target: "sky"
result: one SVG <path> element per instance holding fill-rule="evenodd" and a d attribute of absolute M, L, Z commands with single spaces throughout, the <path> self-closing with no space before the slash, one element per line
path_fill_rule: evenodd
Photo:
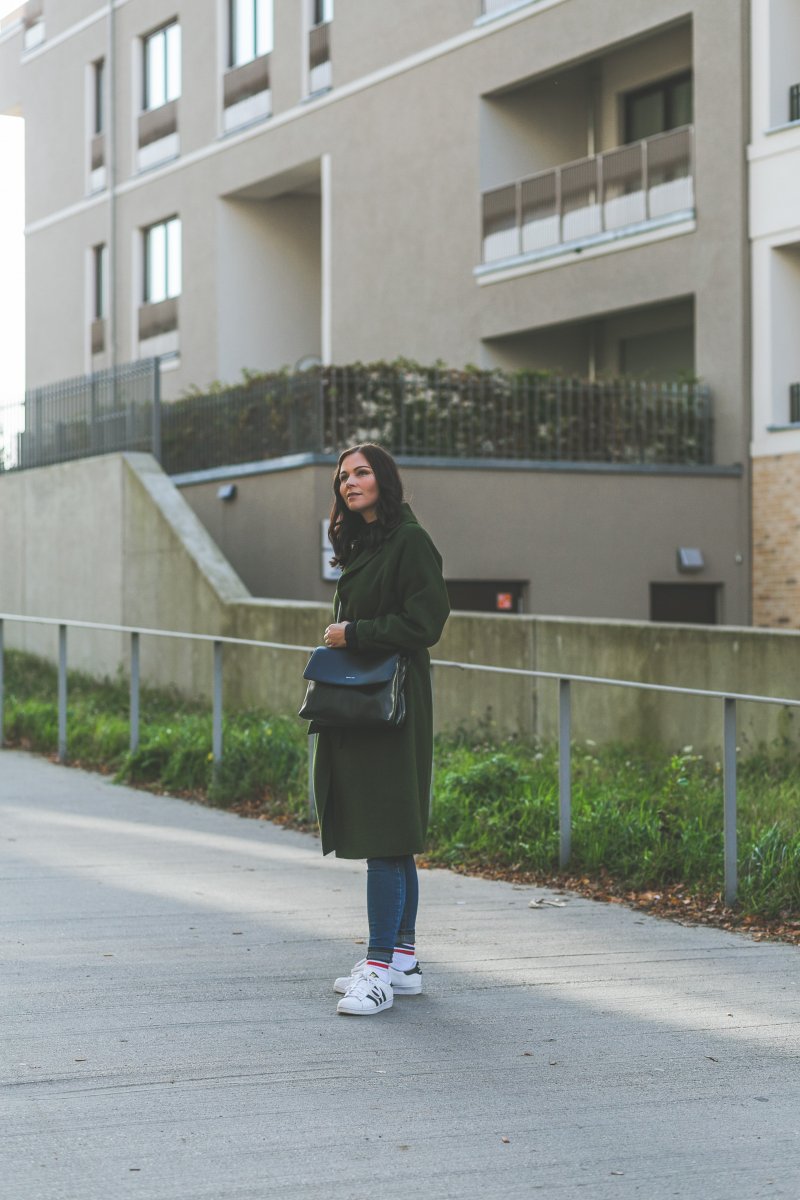
<path fill-rule="evenodd" d="M 24 135 L 22 119 L 0 116 L 0 276 L 2 283 L 0 290 L 0 407 L 21 399 L 24 389 Z M 0 0 L 0 18 L 19 5 L 19 0 Z"/>

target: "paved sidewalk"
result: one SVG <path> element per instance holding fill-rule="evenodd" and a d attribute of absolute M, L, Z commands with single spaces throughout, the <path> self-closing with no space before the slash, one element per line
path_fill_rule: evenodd
<path fill-rule="evenodd" d="M 800 1196 L 800 958 L 797 949 L 709 929 L 690 929 L 573 896 L 563 908 L 530 909 L 529 900 L 547 891 L 424 871 L 421 921 L 427 991 L 374 1018 L 337 1018 L 332 978 L 364 953 L 364 864 L 322 859 L 316 839 L 184 802 L 117 787 L 102 778 L 8 750 L 0 753 L 0 916 L 4 961 L 0 987 L 0 1194 L 4 1200 L 260 1200 L 264 1198 L 555 1197 L 739 1200 Z"/>

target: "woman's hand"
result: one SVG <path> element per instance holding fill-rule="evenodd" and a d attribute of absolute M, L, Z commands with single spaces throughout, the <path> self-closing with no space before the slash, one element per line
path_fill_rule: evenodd
<path fill-rule="evenodd" d="M 324 645 L 330 648 L 343 648 L 346 646 L 345 631 L 347 622 L 339 622 L 328 626 L 325 631 L 324 638 Z"/>

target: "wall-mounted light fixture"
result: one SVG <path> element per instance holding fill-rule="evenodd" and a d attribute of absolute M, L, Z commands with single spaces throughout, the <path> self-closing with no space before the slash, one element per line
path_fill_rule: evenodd
<path fill-rule="evenodd" d="M 701 572 L 705 566 L 704 556 L 701 549 L 697 548 L 679 547 L 677 551 L 677 568 L 679 572 L 684 574 Z"/>
<path fill-rule="evenodd" d="M 237 493 L 237 485 L 232 483 L 220 485 L 217 491 L 217 498 L 225 502 L 230 502 L 236 499 Z"/>

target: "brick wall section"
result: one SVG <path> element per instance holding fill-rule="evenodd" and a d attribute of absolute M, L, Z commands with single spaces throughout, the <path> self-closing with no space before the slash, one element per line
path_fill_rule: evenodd
<path fill-rule="evenodd" d="M 756 457 L 753 461 L 753 622 L 756 626 L 800 629 L 800 454 Z"/>

